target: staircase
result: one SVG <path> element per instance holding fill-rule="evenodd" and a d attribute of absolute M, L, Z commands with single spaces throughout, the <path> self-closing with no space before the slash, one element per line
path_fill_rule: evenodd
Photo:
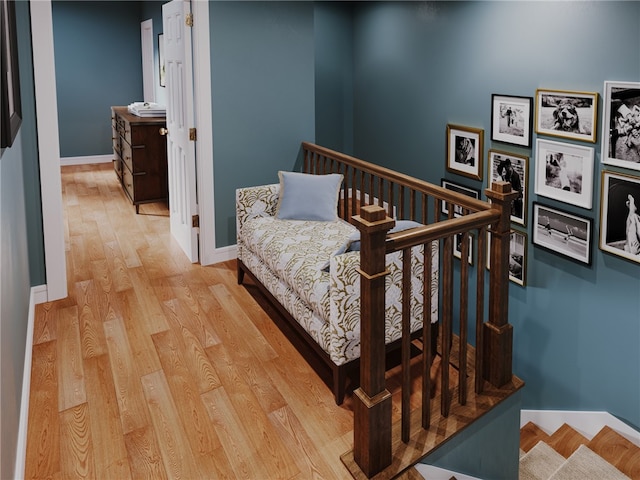
<path fill-rule="evenodd" d="M 596 435 L 589 439 L 565 423 L 552 433 L 548 434 L 533 422 L 529 422 L 521 428 L 520 443 L 521 452 L 520 463 L 520 480 L 595 480 L 640 479 L 640 447 L 635 444 L 608 426 L 604 426 Z"/>

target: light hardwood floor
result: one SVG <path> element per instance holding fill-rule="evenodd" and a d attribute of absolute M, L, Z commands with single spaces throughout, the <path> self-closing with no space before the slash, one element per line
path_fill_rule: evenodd
<path fill-rule="evenodd" d="M 339 457 L 352 448 L 353 430 L 352 400 L 349 394 L 343 406 L 336 406 L 331 391 L 277 328 L 270 316 L 277 315 L 252 285 L 237 286 L 234 261 L 206 267 L 189 263 L 169 234 L 168 209 L 162 204 L 141 205 L 139 216 L 123 194 L 110 164 L 62 167 L 62 176 L 69 297 L 61 300 L 36 306 L 25 478 L 176 479 L 234 478 L 265 479 L 352 478 Z M 397 401 L 399 391 L 395 373 L 389 373 L 390 387 Z"/>

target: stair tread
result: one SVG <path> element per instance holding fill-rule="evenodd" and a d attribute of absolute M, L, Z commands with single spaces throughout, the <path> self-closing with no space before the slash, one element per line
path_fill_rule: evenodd
<path fill-rule="evenodd" d="M 590 440 L 584 436 L 567 424 L 565 423 L 552 433 L 547 443 L 559 453 L 566 458 L 568 458 L 578 449 L 580 445 L 586 445 Z"/>
<path fill-rule="evenodd" d="M 519 467 L 519 480 L 547 480 L 566 460 L 563 456 L 558 453 L 544 441 L 539 441 L 536 445 L 520 458 Z"/>
<path fill-rule="evenodd" d="M 605 426 L 591 439 L 587 445 L 590 449 L 615 466 L 626 475 L 635 480 L 640 479 L 640 447 L 639 447 L 609 427 Z"/>
<path fill-rule="evenodd" d="M 547 479 L 550 480 L 574 480 L 579 478 L 581 480 L 600 480 L 604 479 L 611 480 L 628 480 L 629 477 L 625 475 L 613 465 L 584 445 L 580 445 L 576 451 Z"/>
<path fill-rule="evenodd" d="M 520 447 L 523 451 L 528 452 L 539 442 L 542 441 L 547 442 L 549 439 L 549 435 L 545 432 L 533 422 L 529 422 L 520 429 Z"/>

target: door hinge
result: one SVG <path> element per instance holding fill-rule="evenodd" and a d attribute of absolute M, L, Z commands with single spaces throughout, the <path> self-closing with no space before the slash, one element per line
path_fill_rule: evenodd
<path fill-rule="evenodd" d="M 193 27 L 193 15 L 192 13 L 188 13 L 185 18 L 185 22 L 186 26 L 191 27 Z"/>
<path fill-rule="evenodd" d="M 199 222 L 199 215 L 195 214 L 197 215 L 192 215 L 192 228 L 198 228 L 200 227 Z"/>
<path fill-rule="evenodd" d="M 196 141 L 197 139 L 197 133 L 196 128 L 190 128 L 189 131 L 189 140 L 192 141 Z"/>

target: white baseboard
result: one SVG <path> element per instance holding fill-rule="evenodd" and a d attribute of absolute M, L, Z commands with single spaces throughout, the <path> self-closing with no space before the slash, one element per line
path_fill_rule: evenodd
<path fill-rule="evenodd" d="M 31 294 L 34 300 L 34 304 L 39 304 L 48 302 L 48 290 L 46 285 L 38 285 L 40 286 L 35 286 L 31 288 Z"/>
<path fill-rule="evenodd" d="M 60 158 L 60 166 L 78 165 L 89 164 L 108 163 L 112 162 L 113 158 L 112 153 L 107 155 L 82 156 L 78 157 L 70 157 Z"/>
<path fill-rule="evenodd" d="M 204 266 L 231 260 L 237 258 L 237 245 L 230 245 L 230 246 L 218 248 L 213 251 L 212 255 L 206 258 L 201 258 L 200 263 Z"/>
<path fill-rule="evenodd" d="M 42 286 L 31 287 L 28 317 L 23 376 L 21 398 L 19 423 L 18 434 L 16 449 L 16 457 L 14 475 L 14 479 L 20 480 L 24 479 L 25 471 L 27 439 L 29 406 L 30 398 L 30 387 L 32 360 L 32 352 L 34 331 L 35 313 L 36 297 L 40 296 L 42 291 Z M 46 286 L 44 289 L 46 295 Z"/>
<path fill-rule="evenodd" d="M 521 427 L 531 421 L 548 434 L 552 433 L 565 423 L 569 425 L 588 439 L 592 438 L 606 425 L 636 445 L 640 446 L 640 433 L 608 412 L 600 411 L 567 411 L 545 410 L 521 410 Z"/>

